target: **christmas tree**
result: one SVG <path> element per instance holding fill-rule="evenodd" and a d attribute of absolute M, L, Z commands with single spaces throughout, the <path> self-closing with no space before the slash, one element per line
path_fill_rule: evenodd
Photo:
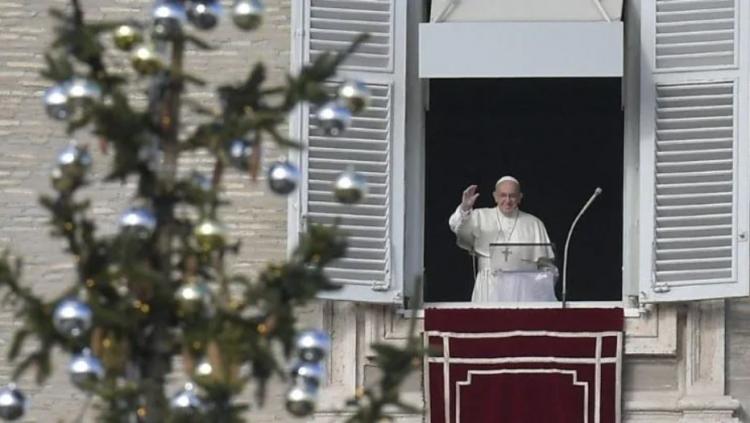
<path fill-rule="evenodd" d="M 289 384 L 285 407 L 292 416 L 303 417 L 313 413 L 324 372 L 322 366 L 331 343 L 328 334 L 320 330 L 298 330 L 294 308 L 314 299 L 319 291 L 338 289 L 326 276 L 324 267 L 346 253 L 346 235 L 334 226 L 311 225 L 286 262 L 269 264 L 256 278 L 227 270 L 227 259 L 242 252 L 223 224 L 220 212 L 232 208 L 222 192 L 222 175 L 241 171 L 254 181 L 260 171 L 264 142 L 287 148 L 303 148 L 297 140 L 288 139 L 279 129 L 289 112 L 305 101 L 315 108 L 317 125 L 333 136 L 346 130 L 354 115 L 368 106 L 368 91 L 360 81 L 346 81 L 331 92 L 327 83 L 344 60 L 367 36 L 356 38 L 347 50 L 321 55 L 295 75 L 287 75 L 285 84 L 269 85 L 264 64 L 255 64 L 244 81 L 217 87 L 212 102 L 190 100 L 183 95 L 193 87 L 207 84 L 183 65 L 187 46 L 210 51 L 213 47 L 195 34 L 223 24 L 225 12 L 218 0 L 155 0 L 149 21 L 89 21 L 79 0 L 71 0 L 70 8 L 50 10 L 57 23 L 42 75 L 52 82 L 43 99 L 48 116 L 64 123 L 70 135 L 87 130 L 99 139 L 98 147 L 112 159 L 106 181 L 136 181 L 129 207 L 122 212 L 116 234 L 101 235 L 91 214 L 93 204 L 80 193 L 91 181 L 92 157 L 87 146 L 73 143 L 60 152 L 51 179 L 55 195 L 43 196 L 40 203 L 50 212 L 53 235 L 63 239 L 75 265 L 75 281 L 57 297 L 46 300 L 22 284 L 20 261 L 6 253 L 0 261 L 0 287 L 23 323 L 12 340 L 8 358 L 17 363 L 13 379 L 33 370 L 39 383 L 50 377 L 52 350 L 60 349 L 71 356 L 67 369 L 72 384 L 96 398 L 97 420 L 110 422 L 241 421 L 249 414 L 246 397 L 251 384 L 262 401 L 267 383 L 275 377 Z M 357 392 L 350 402 L 352 422 L 380 421 L 388 410 L 411 409 L 399 399 L 399 385 L 420 360 L 421 348 L 413 335 L 403 349 L 387 345 L 372 346 L 383 373 L 380 383 Z M 260 0 L 235 0 L 228 14 L 239 33 L 255 30 L 263 21 L 263 6 Z M 294 164 L 282 159 L 267 168 L 269 190 L 283 196 L 295 191 L 301 174 Z M 351 205 L 366 196 L 366 179 L 351 168 L 340 174 L 333 186 L 337 201 Z M 0 389 L 0 419 L 13 420 L 23 417 L 26 400 L 21 390 L 13 382 Z M 208 153 L 214 170 L 208 175 L 182 167 L 179 157 L 196 152 Z M 185 388 L 168 394 L 167 376 L 182 371 Z M 146 99 L 142 106 L 131 99 L 137 84 L 148 86 Z M 110 65 L 112 55 L 129 58 L 130 69 Z M 190 126 L 182 123 L 186 112 L 193 116 Z M 177 357 L 183 368 L 172 369 Z M 107 47 L 111 38 L 116 50 Z"/>

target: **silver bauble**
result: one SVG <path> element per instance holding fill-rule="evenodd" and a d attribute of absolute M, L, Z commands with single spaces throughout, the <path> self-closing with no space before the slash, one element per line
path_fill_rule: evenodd
<path fill-rule="evenodd" d="M 223 11 L 220 2 L 217 0 L 189 0 L 186 4 L 187 16 L 192 25 L 201 30 L 208 30 L 214 28 L 218 23 Z"/>
<path fill-rule="evenodd" d="M 320 386 L 321 382 L 325 376 L 324 372 L 324 368 L 320 362 L 308 361 L 299 361 L 292 367 L 291 374 L 292 379 L 297 383 L 304 383 L 316 388 Z"/>
<path fill-rule="evenodd" d="M 199 383 L 211 381 L 216 375 L 214 367 L 209 360 L 205 356 L 194 366 L 193 373 L 193 379 Z"/>
<path fill-rule="evenodd" d="M 18 419 L 24 415 L 27 403 L 25 395 L 12 383 L 0 388 L 0 418 L 6 421 L 10 421 Z"/>
<path fill-rule="evenodd" d="M 187 14 L 184 5 L 180 2 L 176 0 L 158 0 L 155 5 L 152 11 L 153 25 L 153 36 L 158 39 L 168 40 L 172 40 L 182 35 L 183 26 L 187 19 Z"/>
<path fill-rule="evenodd" d="M 338 98 L 354 113 L 358 113 L 365 109 L 369 103 L 370 95 L 369 89 L 364 82 L 357 80 L 347 80 L 338 88 Z"/>
<path fill-rule="evenodd" d="M 47 114 L 53 119 L 62 120 L 68 119 L 73 113 L 73 106 L 68 100 L 67 91 L 66 87 L 61 84 L 57 84 L 47 89 L 44 94 L 43 100 Z"/>
<path fill-rule="evenodd" d="M 62 172 L 60 168 L 56 167 L 52 171 L 50 176 L 53 188 L 58 191 L 67 192 L 71 190 L 77 183 L 69 178 L 65 177 Z"/>
<path fill-rule="evenodd" d="M 251 160 L 253 153 L 253 143 L 245 139 L 240 138 L 229 141 L 226 147 L 226 153 L 230 163 L 234 167 L 240 170 L 247 171 L 250 167 Z"/>
<path fill-rule="evenodd" d="M 261 0 L 236 0 L 232 8 L 232 17 L 235 24 L 239 29 L 247 31 L 252 30 L 260 26 L 263 19 L 264 7 Z"/>
<path fill-rule="evenodd" d="M 330 338 L 327 332 L 320 330 L 307 330 L 300 333 L 297 338 L 295 343 L 299 358 L 303 361 L 310 362 L 318 362 L 324 359 L 330 350 L 331 342 Z"/>
<path fill-rule="evenodd" d="M 348 109 L 344 103 L 337 101 L 331 101 L 324 104 L 316 110 L 316 117 L 318 125 L 327 135 L 334 136 L 338 136 L 339 135 L 350 126 L 352 119 L 352 112 Z"/>
<path fill-rule="evenodd" d="M 79 146 L 75 143 L 71 143 L 63 149 L 57 157 L 57 164 L 62 176 L 78 181 L 82 180 L 91 166 L 93 161 L 91 156 L 88 151 L 87 148 Z"/>
<path fill-rule="evenodd" d="M 207 218 L 198 223 L 193 229 L 193 233 L 200 249 L 206 252 L 222 248 L 226 244 L 227 234 L 226 227 L 221 223 L 215 220 Z"/>
<path fill-rule="evenodd" d="M 126 210 L 121 216 L 119 220 L 119 226 L 122 232 L 129 236 L 134 236 L 141 239 L 147 239 L 153 234 L 157 226 L 157 221 L 155 215 L 150 209 L 143 207 L 134 207 Z"/>
<path fill-rule="evenodd" d="M 143 37 L 139 29 L 132 25 L 124 24 L 117 27 L 113 32 L 114 43 L 116 47 L 124 51 L 130 51 L 134 46 L 142 41 Z"/>
<path fill-rule="evenodd" d="M 170 408 L 172 412 L 180 416 L 192 416 L 203 411 L 204 405 L 197 393 L 193 384 L 191 383 L 186 383 L 183 389 L 177 392 L 170 400 Z"/>
<path fill-rule="evenodd" d="M 359 202 L 367 193 L 367 182 L 363 175 L 356 172 L 350 167 L 338 176 L 334 182 L 334 195 L 337 201 L 346 204 L 353 204 Z"/>
<path fill-rule="evenodd" d="M 79 388 L 85 390 L 92 388 L 97 383 L 101 381 L 105 375 L 105 371 L 99 359 L 92 355 L 87 348 L 83 352 L 74 356 L 68 366 L 68 369 L 72 383 Z"/>
<path fill-rule="evenodd" d="M 268 180 L 269 188 L 275 193 L 281 195 L 286 195 L 290 193 L 298 186 L 300 179 L 300 173 L 297 167 L 293 164 L 287 161 L 280 161 L 272 164 L 268 171 Z"/>
<path fill-rule="evenodd" d="M 53 324 L 58 333 L 67 339 L 80 338 L 91 328 L 93 319 L 93 313 L 88 305 L 76 299 L 64 299 L 55 308 L 53 314 Z"/>
<path fill-rule="evenodd" d="M 177 304 L 178 312 L 183 317 L 192 317 L 209 314 L 212 310 L 212 299 L 213 295 L 211 290 L 207 283 L 199 280 L 187 282 L 181 285 L 175 292 L 175 300 Z"/>
<path fill-rule="evenodd" d="M 149 45 L 140 45 L 133 53 L 131 57 L 131 64 L 138 73 L 144 75 L 152 75 L 164 67 L 163 61 L 160 55 L 155 50 L 153 46 Z"/>
<path fill-rule="evenodd" d="M 317 398 L 317 389 L 304 383 L 295 383 L 287 393 L 286 398 L 286 408 L 289 413 L 297 417 L 304 417 L 309 415 L 314 411 Z"/>
<path fill-rule="evenodd" d="M 75 78 L 65 83 L 66 92 L 69 102 L 73 108 L 88 106 L 95 102 L 100 100 L 102 96 L 102 90 L 98 83 L 85 78 Z"/>

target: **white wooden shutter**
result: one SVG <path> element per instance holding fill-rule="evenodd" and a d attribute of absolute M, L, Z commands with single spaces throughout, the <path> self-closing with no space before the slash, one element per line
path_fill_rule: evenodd
<path fill-rule="evenodd" d="M 641 65 L 640 222 L 640 297 L 645 302 L 687 300 L 744 296 L 749 295 L 748 202 L 748 92 L 748 3 L 735 0 L 647 0 L 643 2 L 641 29 L 642 61 Z"/>
<path fill-rule="evenodd" d="M 365 82 L 371 91 L 371 104 L 363 113 L 355 116 L 349 129 L 335 137 L 326 135 L 316 125 L 313 108 L 305 106 L 298 117 L 299 123 L 294 125 L 307 149 L 299 156 L 305 180 L 300 193 L 297 219 L 304 223 L 295 226 L 300 231 L 305 224 L 317 223 L 332 224 L 338 219 L 341 228 L 348 234 L 349 246 L 346 256 L 328 267 L 327 273 L 333 281 L 343 285 L 343 290 L 322 293 L 323 298 L 385 303 L 402 303 L 403 208 L 403 174 L 405 86 L 406 2 L 398 0 L 300 0 L 303 33 L 301 47 L 302 61 L 309 62 L 324 51 L 334 51 L 346 48 L 357 35 L 365 31 L 371 37 L 339 68 L 337 78 L 328 86 L 332 90 L 344 79 L 355 78 Z M 354 205 L 339 204 L 333 197 L 332 185 L 337 175 L 351 165 L 368 180 L 368 195 L 361 203 Z"/>

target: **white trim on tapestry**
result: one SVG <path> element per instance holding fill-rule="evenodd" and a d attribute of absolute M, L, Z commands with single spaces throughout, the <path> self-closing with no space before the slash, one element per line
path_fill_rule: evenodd
<path fill-rule="evenodd" d="M 494 364 L 517 363 L 542 363 L 547 362 L 571 364 L 597 364 L 597 358 L 576 358 L 566 357 L 544 356 L 527 356 L 529 357 L 479 358 L 431 357 L 426 360 L 431 363 L 467 364 Z M 616 364 L 617 360 L 614 356 L 609 358 L 601 358 L 599 363 L 604 364 Z"/>
<path fill-rule="evenodd" d="M 600 419 L 601 395 L 600 393 L 601 389 L 601 365 L 604 360 L 602 360 L 602 337 L 596 337 L 595 356 L 595 377 L 594 381 L 595 385 L 595 390 L 594 394 L 595 396 L 594 401 L 596 413 L 595 414 L 595 423 L 600 423 Z"/>
<path fill-rule="evenodd" d="M 426 358 L 428 372 L 430 364 L 442 364 L 443 374 L 444 414 L 448 420 L 450 415 L 450 365 L 455 364 L 498 364 L 521 363 L 525 364 L 542 363 L 569 364 L 587 364 L 595 366 L 593 378 L 594 388 L 595 423 L 601 423 L 601 389 L 602 365 L 615 365 L 615 421 L 620 423 L 621 411 L 617 405 L 621 400 L 621 383 L 622 357 L 618 352 L 622 351 L 623 339 L 622 332 L 616 331 L 588 332 L 571 332 L 522 330 L 514 331 L 474 333 L 462 333 L 438 331 L 425 331 L 425 339 L 429 340 L 430 336 L 439 336 L 442 340 L 443 351 L 440 356 Z M 529 336 L 543 336 L 563 338 L 594 338 L 596 343 L 592 358 L 580 357 L 536 356 L 522 357 L 468 358 L 451 357 L 450 346 L 450 339 L 482 339 L 524 337 Z M 602 357 L 603 338 L 616 338 L 616 349 L 613 357 Z M 467 385 L 457 381 L 455 385 L 456 405 L 456 423 L 460 423 L 460 386 Z M 505 370 L 513 369 L 497 369 L 493 370 L 469 370 L 467 382 L 471 380 L 471 373 L 482 374 L 487 372 L 501 373 Z M 586 389 L 586 401 L 588 401 L 588 383 Z M 586 419 L 588 419 L 588 406 L 586 406 Z"/>
<path fill-rule="evenodd" d="M 444 395 L 447 399 L 445 402 L 445 411 L 444 418 L 448 421 L 450 414 L 450 403 L 449 399 L 450 395 L 450 365 L 449 361 L 445 361 L 443 365 L 443 375 Z M 446 336 L 443 339 L 443 353 L 445 357 L 450 357 L 450 347 L 449 340 Z"/>
<path fill-rule="evenodd" d="M 618 333 L 617 340 L 616 351 L 621 351 L 622 354 L 616 354 L 617 360 L 615 366 L 615 375 L 617 382 L 615 388 L 615 405 L 616 403 L 615 412 L 615 421 L 618 423 L 621 421 L 621 406 L 622 402 L 621 397 L 621 386 L 620 379 L 622 372 L 622 357 L 625 353 L 623 343 L 623 338 L 622 333 Z"/>
<path fill-rule="evenodd" d="M 588 423 L 588 382 L 582 382 L 577 380 L 578 372 L 573 370 L 557 369 L 497 369 L 493 370 L 469 370 L 467 373 L 468 378 L 463 381 L 457 381 L 455 385 L 456 399 L 456 423 L 460 423 L 460 388 L 471 384 L 473 375 L 485 375 L 509 373 L 517 374 L 526 373 L 553 373 L 568 374 L 572 376 L 573 381 L 573 385 L 582 386 L 584 390 L 583 401 L 583 407 L 584 423 Z M 599 409 L 595 408 L 595 415 L 596 421 L 599 421 Z M 444 399 L 446 404 L 449 404 L 449 396 Z M 598 379 L 595 383 L 598 383 Z"/>
<path fill-rule="evenodd" d="M 520 330 L 496 332 L 481 332 L 463 333 L 431 330 L 423 332 L 427 336 L 437 336 L 453 338 L 490 338 L 494 337 L 501 338 L 523 336 L 548 336 L 565 338 L 586 337 L 592 338 L 617 336 L 622 332 L 616 331 L 578 332 L 569 332 L 537 330 Z"/>

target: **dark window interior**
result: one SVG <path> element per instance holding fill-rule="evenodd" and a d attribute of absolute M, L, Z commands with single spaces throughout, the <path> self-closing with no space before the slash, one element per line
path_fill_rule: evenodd
<path fill-rule="evenodd" d="M 472 267 L 469 255 L 455 245 L 455 237 L 448 227 L 447 219 L 459 204 L 462 190 L 471 183 L 479 186 L 478 208 L 495 206 L 491 195 L 496 180 L 507 173 L 521 180 L 524 196 L 521 209 L 537 216 L 544 222 L 557 251 L 557 264 L 561 271 L 565 237 L 575 216 L 597 186 L 603 187 L 603 193 L 579 221 L 570 246 L 568 269 L 568 301 L 620 300 L 622 288 L 622 236 L 623 114 L 621 108 L 621 80 L 617 78 L 524 78 L 520 79 L 435 79 L 430 81 L 430 103 L 426 118 L 425 298 L 426 302 L 469 301 L 473 287 Z"/>

